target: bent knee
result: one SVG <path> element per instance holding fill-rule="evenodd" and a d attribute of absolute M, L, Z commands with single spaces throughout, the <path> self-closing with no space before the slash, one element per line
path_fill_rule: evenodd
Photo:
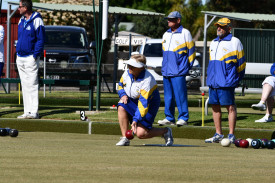
<path fill-rule="evenodd" d="M 137 129 L 137 134 L 136 135 L 139 139 L 143 139 L 147 137 L 148 132 L 147 131 L 143 129 L 139 129 L 138 131 Z"/>

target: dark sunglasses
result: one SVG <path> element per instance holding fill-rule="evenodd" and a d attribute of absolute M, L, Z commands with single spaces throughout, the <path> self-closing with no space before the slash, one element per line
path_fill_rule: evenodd
<path fill-rule="evenodd" d="M 24 6 L 19 6 L 19 8 L 26 7 Z"/>

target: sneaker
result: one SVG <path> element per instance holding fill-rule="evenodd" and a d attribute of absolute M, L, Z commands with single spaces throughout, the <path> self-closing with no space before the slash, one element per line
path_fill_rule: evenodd
<path fill-rule="evenodd" d="M 167 133 L 165 133 L 163 137 L 165 140 L 166 146 L 172 146 L 173 144 L 173 139 L 172 132 L 171 128 L 167 127 L 168 130 Z"/>
<path fill-rule="evenodd" d="M 265 111 L 266 109 L 266 105 L 263 103 L 259 103 L 257 104 L 253 104 L 251 107 L 255 110 Z"/>
<path fill-rule="evenodd" d="M 216 133 L 215 132 L 214 136 L 208 139 L 205 139 L 205 143 L 214 143 L 212 142 L 218 143 L 223 139 L 224 135 L 223 135 Z"/>
<path fill-rule="evenodd" d="M 178 127 L 185 125 L 189 125 L 188 124 L 185 120 L 181 119 L 177 121 L 176 124 Z"/>
<path fill-rule="evenodd" d="M 120 137 L 120 140 L 117 144 L 116 142 L 116 146 L 129 146 L 130 144 L 130 140 L 129 140 L 125 137 Z"/>
<path fill-rule="evenodd" d="M 268 122 L 272 122 L 273 120 L 273 119 L 272 115 L 265 115 L 264 117 L 258 120 L 255 120 L 255 122 L 263 123 Z"/>
<path fill-rule="evenodd" d="M 228 138 L 232 144 L 233 142 L 234 144 L 236 137 L 235 139 L 235 135 L 233 134 L 228 134 Z"/>
<path fill-rule="evenodd" d="M 19 119 L 27 119 L 28 113 L 25 113 L 17 117 Z"/>
<path fill-rule="evenodd" d="M 166 119 L 160 120 L 157 122 L 159 125 L 159 126 L 168 125 L 175 125 L 175 123 L 171 121 L 170 121 L 165 118 Z"/>
<path fill-rule="evenodd" d="M 39 114 L 37 113 L 31 113 L 29 114 L 28 114 L 26 118 L 29 119 L 39 119 Z"/>

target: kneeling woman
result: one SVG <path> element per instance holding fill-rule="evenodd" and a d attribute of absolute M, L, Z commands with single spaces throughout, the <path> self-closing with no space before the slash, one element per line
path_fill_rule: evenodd
<path fill-rule="evenodd" d="M 145 69 L 146 63 L 146 58 L 142 55 L 138 54 L 132 56 L 128 62 L 127 60 L 128 69 L 123 74 L 120 80 L 119 85 L 119 90 L 118 92 L 120 99 L 118 103 L 118 118 L 122 135 L 119 142 L 115 145 L 120 146 L 126 146 L 130 145 L 130 141 L 124 136 L 128 128 L 130 122 L 133 131 L 139 139 L 144 139 L 151 138 L 156 136 L 160 136 L 164 137 L 167 146 L 171 146 L 173 143 L 172 131 L 171 128 L 153 128 L 152 125 L 159 108 L 160 104 L 160 97 L 159 92 L 157 88 L 157 84 L 153 76 Z"/>

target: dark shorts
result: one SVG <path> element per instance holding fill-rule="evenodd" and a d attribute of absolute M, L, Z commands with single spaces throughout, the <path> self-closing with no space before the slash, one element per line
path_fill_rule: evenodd
<path fill-rule="evenodd" d="M 146 129 L 152 129 L 152 125 L 154 122 L 155 117 L 158 111 L 159 105 L 158 103 L 152 103 L 149 105 L 150 107 L 147 113 L 143 118 L 143 120 L 138 122 L 138 123 L 143 125 Z M 128 98 L 128 103 L 126 104 L 122 103 L 118 103 L 117 107 L 120 106 L 121 106 L 127 111 L 130 123 L 132 123 L 133 118 L 135 115 L 136 110 L 137 112 L 138 104 L 138 100 L 133 100 L 135 99 Z"/>
<path fill-rule="evenodd" d="M 209 88 L 209 104 L 216 104 L 224 106 L 229 105 L 235 105 L 235 88 L 219 88 L 217 89 Z"/>

